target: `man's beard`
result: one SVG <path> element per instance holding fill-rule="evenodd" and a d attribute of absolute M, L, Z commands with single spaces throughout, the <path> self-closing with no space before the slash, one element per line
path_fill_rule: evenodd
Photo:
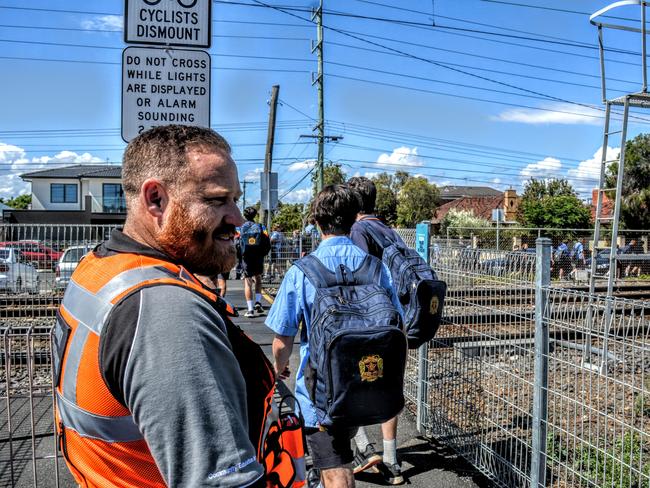
<path fill-rule="evenodd" d="M 209 222 L 201 218 L 191 217 L 186 205 L 181 202 L 172 204 L 169 218 L 157 236 L 157 240 L 163 251 L 181 265 L 193 273 L 212 277 L 220 273 L 230 271 L 236 262 L 236 251 L 234 244 L 230 246 L 225 246 L 221 243 L 217 243 L 217 235 L 230 232 L 234 234 L 235 227 L 227 224 L 219 227 L 210 232 Z"/>

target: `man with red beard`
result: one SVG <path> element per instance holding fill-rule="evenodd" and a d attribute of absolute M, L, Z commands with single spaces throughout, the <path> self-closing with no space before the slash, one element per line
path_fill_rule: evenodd
<path fill-rule="evenodd" d="M 244 223 L 236 204 L 240 196 L 237 170 L 227 141 L 210 129 L 174 125 L 152 128 L 130 142 L 124 154 L 122 176 L 127 205 L 127 218 L 123 231 L 116 230 L 78 265 L 64 296 L 53 338 L 57 428 L 67 465 L 80 486 L 131 487 L 266 486 L 260 457 L 268 405 L 275 379 L 272 368 L 259 347 L 231 323 L 232 308 L 196 279 L 196 275 L 212 276 L 232 268 L 236 258 L 234 243 L 235 227 Z"/>

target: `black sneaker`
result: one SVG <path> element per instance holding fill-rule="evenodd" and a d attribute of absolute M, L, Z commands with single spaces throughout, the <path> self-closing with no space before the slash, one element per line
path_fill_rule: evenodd
<path fill-rule="evenodd" d="M 387 483 L 391 485 L 399 485 L 404 483 L 404 479 L 401 472 L 401 466 L 398 464 L 390 464 L 382 462 L 378 467 L 380 472 L 384 478 Z"/>
<path fill-rule="evenodd" d="M 371 469 L 374 472 L 378 472 L 376 467 L 382 460 L 381 456 L 377 454 L 372 443 L 370 443 L 362 453 L 359 449 L 355 447 L 353 465 L 354 463 L 353 472 L 355 474 Z"/>
<path fill-rule="evenodd" d="M 307 488 L 323 488 L 320 480 L 320 470 L 315 468 L 311 468 L 307 473 L 306 481 L 307 483 Z"/>
<path fill-rule="evenodd" d="M 244 315 L 244 317 L 249 318 L 255 318 L 257 315 L 255 311 L 256 310 L 248 310 Z"/>
<path fill-rule="evenodd" d="M 257 314 L 264 315 L 265 313 L 265 312 L 264 308 L 260 302 L 256 302 L 254 308 L 254 309 Z"/>

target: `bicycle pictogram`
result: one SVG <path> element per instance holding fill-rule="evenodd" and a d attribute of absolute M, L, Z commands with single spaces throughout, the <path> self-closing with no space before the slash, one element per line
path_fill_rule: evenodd
<path fill-rule="evenodd" d="M 176 0 L 179 5 L 185 8 L 193 8 L 199 0 Z M 143 0 L 147 5 L 154 6 L 159 4 L 162 0 Z"/>

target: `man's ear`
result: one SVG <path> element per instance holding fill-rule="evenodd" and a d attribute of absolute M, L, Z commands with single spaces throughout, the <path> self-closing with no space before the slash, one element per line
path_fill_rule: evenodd
<path fill-rule="evenodd" d="M 144 205 L 148 213 L 153 216 L 159 218 L 163 215 L 169 203 L 169 196 L 165 185 L 157 179 L 151 178 L 143 182 L 141 189 L 141 195 L 144 201 Z"/>

